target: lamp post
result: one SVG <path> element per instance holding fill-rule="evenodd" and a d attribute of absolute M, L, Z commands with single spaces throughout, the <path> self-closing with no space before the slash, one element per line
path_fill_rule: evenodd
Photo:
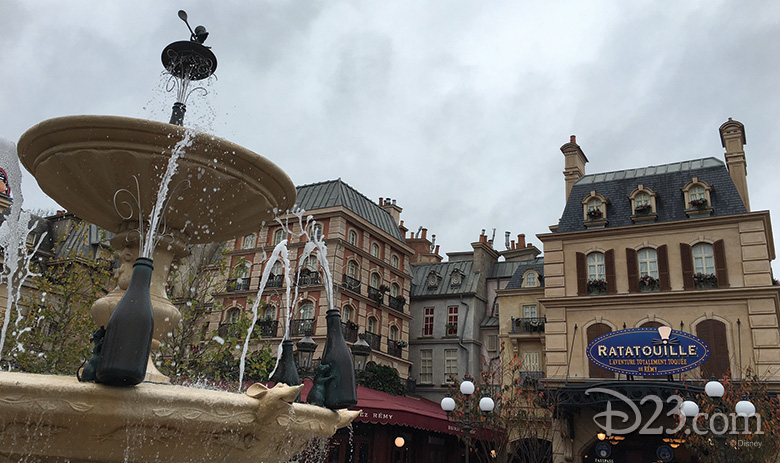
<path fill-rule="evenodd" d="M 709 419 L 710 429 L 717 444 L 719 452 L 719 461 L 731 461 L 726 459 L 726 432 L 728 427 L 729 421 L 723 401 L 723 397 L 725 393 L 725 388 L 719 381 L 711 380 L 705 386 L 705 394 L 714 400 L 716 413 L 712 414 Z M 734 412 L 741 417 L 748 417 L 753 415 L 756 410 L 755 405 L 748 400 L 741 400 L 736 403 Z M 699 406 L 695 401 L 687 400 L 680 405 L 680 412 L 687 418 L 692 418 L 695 420 L 699 413 Z M 723 419 L 723 427 L 722 432 L 715 432 L 715 419 L 719 414 Z"/>
<path fill-rule="evenodd" d="M 463 430 L 466 442 L 466 447 L 465 462 L 469 463 L 470 447 L 470 434 L 473 428 L 475 421 L 471 406 L 471 397 L 475 390 L 475 384 L 466 378 L 460 385 L 460 392 L 465 396 L 465 403 L 463 409 L 463 418 L 457 422 Z M 482 397 L 479 402 L 479 408 L 483 414 L 492 412 L 494 408 L 494 402 L 492 398 L 488 397 Z M 449 419 L 450 413 L 454 411 L 456 407 L 456 401 L 451 397 L 444 397 L 441 402 L 441 407 L 447 414 Z"/>
<path fill-rule="evenodd" d="M 307 332 L 303 338 L 296 343 L 297 353 L 298 351 L 298 359 L 299 363 L 298 368 L 301 372 L 301 376 L 312 376 L 313 372 L 312 363 L 314 354 L 316 350 L 317 346 L 316 342 L 311 338 L 311 333 Z"/>
<path fill-rule="evenodd" d="M 365 340 L 364 336 L 360 334 L 358 341 L 354 343 L 351 349 L 354 360 L 354 364 L 356 372 L 360 372 L 364 371 L 366 366 L 367 360 L 372 350 L 369 344 Z"/>

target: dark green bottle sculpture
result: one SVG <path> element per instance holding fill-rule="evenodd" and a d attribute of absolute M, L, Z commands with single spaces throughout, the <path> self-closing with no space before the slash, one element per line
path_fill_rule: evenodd
<path fill-rule="evenodd" d="M 326 313 L 327 333 L 326 344 L 321 363 L 329 365 L 331 378 L 326 384 L 324 397 L 325 407 L 332 410 L 344 409 L 357 405 L 357 390 L 352 356 L 343 336 L 341 324 L 341 317 L 338 309 L 330 309 Z"/>
<path fill-rule="evenodd" d="M 294 344 L 291 340 L 287 339 L 282 342 L 282 351 L 278 366 L 273 376 L 269 379 L 276 383 L 283 383 L 289 386 L 297 386 L 300 384 L 300 380 L 294 358 L 293 349 Z"/>
<path fill-rule="evenodd" d="M 150 288 L 153 265 L 152 260 L 147 258 L 137 258 L 134 264 L 130 283 L 124 295 L 114 310 L 109 320 L 96 372 L 97 382 L 115 386 L 131 386 L 141 383 L 144 379 L 151 348 L 154 324 L 150 293 Z"/>

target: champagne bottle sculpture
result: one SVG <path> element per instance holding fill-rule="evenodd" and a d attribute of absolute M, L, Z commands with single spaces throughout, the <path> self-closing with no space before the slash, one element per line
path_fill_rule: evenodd
<path fill-rule="evenodd" d="M 329 365 L 331 378 L 327 382 L 325 390 L 325 407 L 332 410 L 345 409 L 357 405 L 357 390 L 352 356 L 344 339 L 341 327 L 341 317 L 338 309 L 329 309 L 326 314 L 327 332 L 326 344 L 321 363 Z"/>

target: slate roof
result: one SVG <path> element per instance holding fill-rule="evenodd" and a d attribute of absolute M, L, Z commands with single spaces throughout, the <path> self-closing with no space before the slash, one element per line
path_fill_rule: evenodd
<path fill-rule="evenodd" d="M 531 269 L 535 270 L 539 275 L 539 286 L 544 287 L 544 261 L 543 257 L 537 257 L 534 261 L 524 262 L 519 262 L 523 265 L 517 267 L 512 277 L 504 289 L 518 289 L 522 288 L 523 278 L 524 273 L 528 270 Z"/>
<path fill-rule="evenodd" d="M 411 266 L 412 280 L 411 297 L 447 296 L 451 295 L 474 294 L 477 292 L 480 281 L 480 275 L 473 272 L 473 261 L 445 262 L 417 265 Z M 450 279 L 454 270 L 459 270 L 463 275 L 461 285 L 457 286 L 451 286 Z M 435 272 L 440 278 L 439 283 L 435 288 L 430 288 L 427 283 L 428 276 L 430 272 Z"/>
<path fill-rule="evenodd" d="M 344 182 L 340 179 L 298 186 L 296 205 L 306 211 L 310 211 L 332 207 L 343 207 L 360 216 L 398 240 L 405 243 L 404 238 L 391 215 L 380 206 Z"/>
<path fill-rule="evenodd" d="M 631 219 L 632 207 L 628 197 L 640 184 L 656 192 L 656 211 L 658 216 L 655 222 L 686 220 L 684 195 L 681 190 L 693 177 L 697 177 L 711 186 L 710 198 L 713 211 L 711 216 L 722 216 L 738 214 L 747 212 L 724 163 L 716 158 L 706 158 L 648 167 L 588 175 L 581 178 L 573 186 L 563 213 L 559 221 L 557 233 L 585 230 L 582 201 L 586 197 L 594 190 L 609 200 L 606 210 L 607 228 L 630 226 L 635 225 Z"/>

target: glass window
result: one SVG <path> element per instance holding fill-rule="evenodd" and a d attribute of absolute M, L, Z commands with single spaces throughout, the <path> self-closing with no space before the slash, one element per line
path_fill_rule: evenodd
<path fill-rule="evenodd" d="M 273 265 L 271 271 L 272 275 L 282 275 L 283 273 L 283 269 L 282 262 L 280 261 L 276 261 Z"/>
<path fill-rule="evenodd" d="M 392 340 L 398 340 L 399 338 L 399 329 L 395 326 L 391 326 L 389 332 L 389 339 Z"/>
<path fill-rule="evenodd" d="M 537 282 L 536 273 L 532 271 L 526 274 L 524 287 L 535 287 L 537 286 Z"/>
<path fill-rule="evenodd" d="M 322 234 L 323 228 L 321 224 L 316 224 L 312 227 L 311 238 L 311 239 L 316 241 L 321 239 L 322 238 Z"/>
<path fill-rule="evenodd" d="M 318 261 L 317 256 L 313 255 L 311 255 L 306 258 L 303 265 L 303 268 L 308 270 L 311 271 L 316 271 L 318 268 Z"/>
<path fill-rule="evenodd" d="M 457 349 L 445 349 L 444 353 L 445 355 L 445 381 L 450 382 L 452 381 L 452 378 L 458 378 L 458 353 Z"/>
<path fill-rule="evenodd" d="M 423 336 L 433 336 L 434 318 L 434 309 L 435 308 L 431 307 L 424 308 L 423 331 Z"/>
<path fill-rule="evenodd" d="M 343 307 L 342 312 L 342 318 L 343 322 L 352 321 L 353 317 L 354 310 L 352 306 L 348 304 Z"/>
<path fill-rule="evenodd" d="M 301 305 L 300 310 L 302 320 L 303 319 L 314 319 L 314 303 L 310 301 L 304 301 Z"/>
<path fill-rule="evenodd" d="M 256 236 L 254 233 L 245 236 L 242 241 L 242 249 L 251 249 L 255 247 L 256 240 Z"/>
<path fill-rule="evenodd" d="M 370 286 L 371 286 L 377 289 L 379 288 L 381 284 L 381 279 L 378 273 L 372 273 L 370 279 Z"/>
<path fill-rule="evenodd" d="M 239 309 L 237 308 L 231 308 L 228 312 L 226 318 L 226 322 L 229 323 L 237 323 L 239 318 Z"/>
<path fill-rule="evenodd" d="M 448 309 L 447 335 L 458 335 L 458 306 L 449 306 Z"/>
<path fill-rule="evenodd" d="M 523 307 L 523 312 L 524 318 L 537 318 L 537 306 L 535 305 L 526 305 L 524 306 Z"/>
<path fill-rule="evenodd" d="M 398 297 L 400 293 L 400 287 L 398 284 L 394 283 L 392 283 L 390 293 L 392 297 Z"/>
<path fill-rule="evenodd" d="M 604 253 L 595 252 L 588 254 L 587 258 L 588 280 L 604 280 L 605 278 Z"/>
<path fill-rule="evenodd" d="M 355 230 L 350 230 L 348 234 L 348 243 L 354 246 L 357 246 L 358 238 L 357 232 L 353 231 Z"/>
<path fill-rule="evenodd" d="M 690 201 L 705 199 L 706 199 L 705 190 L 702 186 L 698 185 L 694 185 L 696 186 L 691 187 L 689 191 L 689 195 Z"/>
<path fill-rule="evenodd" d="M 656 250 L 651 248 L 644 248 L 639 251 L 637 255 L 638 259 L 640 277 L 646 276 L 650 276 L 656 279 L 659 279 L 657 256 Z"/>
<path fill-rule="evenodd" d="M 283 241 L 286 237 L 286 231 L 283 229 L 279 229 L 274 232 L 273 239 L 273 245 L 277 245 Z"/>
<path fill-rule="evenodd" d="M 399 268 L 399 260 L 398 256 L 394 255 L 392 255 L 391 258 L 391 265 L 395 268 Z"/>
<path fill-rule="evenodd" d="M 354 261 L 350 260 L 347 265 L 347 275 L 353 278 L 358 279 L 358 264 Z"/>
<path fill-rule="evenodd" d="M 266 319 L 276 319 L 277 314 L 277 310 L 275 306 L 273 305 L 268 305 L 263 312 L 263 318 Z"/>
<path fill-rule="evenodd" d="M 641 192 L 636 195 L 634 200 L 635 206 L 635 208 L 641 206 L 650 205 L 650 195 L 644 192 Z"/>
<path fill-rule="evenodd" d="M 374 257 L 379 258 L 380 256 L 380 247 L 376 243 L 372 243 L 371 248 L 371 255 Z"/>
<path fill-rule="evenodd" d="M 432 349 L 422 349 L 420 352 L 420 383 L 425 384 L 431 384 L 433 381 L 433 353 Z"/>
<path fill-rule="evenodd" d="M 714 256 L 712 244 L 704 243 L 698 243 L 692 247 L 694 266 L 694 273 L 711 274 L 715 274 Z"/>
<path fill-rule="evenodd" d="M 367 326 L 366 331 L 372 333 L 377 333 L 377 322 L 376 318 L 372 317 L 369 317 L 367 321 Z"/>
<path fill-rule="evenodd" d="M 602 206 L 602 202 L 601 200 L 597 198 L 592 198 L 594 199 L 589 200 L 587 204 L 587 210 L 589 214 L 594 211 L 603 212 Z"/>

